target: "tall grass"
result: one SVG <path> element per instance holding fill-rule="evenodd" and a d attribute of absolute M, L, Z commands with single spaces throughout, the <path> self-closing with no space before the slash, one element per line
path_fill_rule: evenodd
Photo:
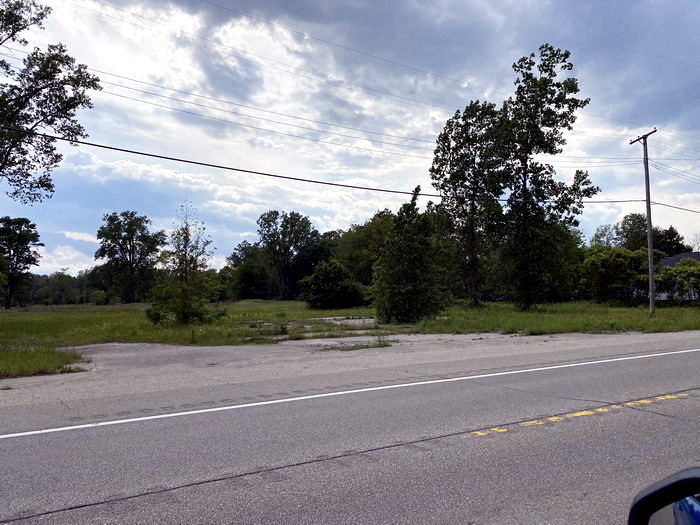
<path fill-rule="evenodd" d="M 84 359 L 79 353 L 51 348 L 6 348 L 0 347 L 0 378 L 27 376 L 42 374 L 73 372 L 81 369 L 69 367 L 71 364 L 84 361 Z"/>
<path fill-rule="evenodd" d="M 253 343 L 275 342 L 282 338 L 297 338 L 319 332 L 343 335 L 364 328 L 360 326 L 346 326 L 320 319 L 322 317 L 370 317 L 374 314 L 370 308 L 361 308 L 327 311 L 310 310 L 306 308 L 305 303 L 296 301 L 243 301 L 227 306 L 228 316 L 209 324 L 184 326 L 171 324 L 154 325 L 147 320 L 144 312 L 148 305 L 102 306 L 83 305 L 77 306 L 35 307 L 27 311 L 0 311 L 0 346 L 9 344 L 69 346 L 108 342 L 152 342 L 211 345 L 219 344 L 230 345 Z"/>
<path fill-rule="evenodd" d="M 371 307 L 328 311 L 308 309 L 301 301 L 243 301 L 227 306 L 228 316 L 207 325 L 180 326 L 176 325 L 154 325 L 147 321 L 144 312 L 146 305 L 36 307 L 26 311 L 0 311 L 0 348 L 10 345 L 56 347 L 108 342 L 154 342 L 205 345 L 232 345 L 273 342 L 308 337 L 362 335 L 386 335 L 400 333 L 465 333 L 488 332 L 536 334 L 571 332 L 591 332 L 634 331 L 655 332 L 700 329 L 700 307 L 659 308 L 655 317 L 650 317 L 646 308 L 613 307 L 582 302 L 538 306 L 529 312 L 517 312 L 511 304 L 493 303 L 476 308 L 456 304 L 439 317 L 409 326 L 352 325 L 348 322 L 334 323 L 324 317 L 350 318 L 374 316 Z"/>
<path fill-rule="evenodd" d="M 518 333 L 529 335 L 572 332 L 582 332 L 597 333 L 622 331 L 663 332 L 700 329 L 700 307 L 670 307 L 657 309 L 655 316 L 651 317 L 646 307 L 616 307 L 585 302 L 571 302 L 551 305 L 540 305 L 527 312 L 516 311 L 511 304 L 493 303 L 476 308 L 461 306 L 453 306 L 444 315 L 434 319 L 423 321 L 416 326 L 416 330 L 422 333 L 464 333 L 485 332 Z"/>

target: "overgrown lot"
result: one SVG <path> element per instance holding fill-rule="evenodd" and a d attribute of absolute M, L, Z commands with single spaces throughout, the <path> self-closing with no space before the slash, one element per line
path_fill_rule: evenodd
<path fill-rule="evenodd" d="M 461 333 L 492 332 L 534 334 L 573 332 L 601 332 L 634 330 L 649 332 L 700 329 L 700 309 L 696 307 L 659 308 L 655 317 L 651 319 L 646 308 L 612 307 L 583 302 L 539 306 L 528 312 L 518 312 L 509 304 L 488 304 L 477 309 L 456 304 L 438 318 L 424 321 L 416 325 L 376 325 L 371 307 L 340 310 L 310 310 L 300 301 L 241 301 L 227 306 L 228 316 L 209 325 L 153 325 L 145 319 L 145 305 L 113 306 L 78 306 L 34 307 L 29 310 L 0 311 L 0 348 L 57 347 L 106 342 L 153 342 L 206 345 L 237 345 L 249 343 L 267 343 L 307 337 L 332 337 L 358 335 L 387 335 L 401 333 Z"/>
<path fill-rule="evenodd" d="M 306 308 L 305 303 L 294 301 L 241 301 L 227 306 L 228 316 L 209 324 L 181 326 L 173 324 L 154 325 L 146 319 L 145 310 L 149 305 L 140 304 L 117 306 L 73 306 L 33 307 L 29 310 L 0 311 L 0 347 L 11 344 L 68 346 L 107 342 L 156 342 L 182 344 L 215 345 L 237 345 L 249 343 L 268 343 L 286 339 L 296 339 L 309 336 L 339 336 L 357 333 L 383 334 L 389 332 L 377 329 L 371 318 L 357 325 L 357 318 L 369 318 L 374 313 L 368 307 L 342 310 L 311 310 Z"/>

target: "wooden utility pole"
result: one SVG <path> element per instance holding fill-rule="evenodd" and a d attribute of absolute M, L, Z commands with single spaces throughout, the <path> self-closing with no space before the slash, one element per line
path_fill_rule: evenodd
<path fill-rule="evenodd" d="M 631 145 L 641 140 L 643 147 L 646 196 L 646 214 L 647 234 L 648 256 L 649 295 L 649 309 L 652 316 L 655 312 L 655 282 L 654 269 L 653 246 L 653 233 L 651 217 L 650 185 L 649 178 L 648 157 L 647 138 L 652 134 L 656 132 L 656 127 L 653 130 L 629 142 Z"/>

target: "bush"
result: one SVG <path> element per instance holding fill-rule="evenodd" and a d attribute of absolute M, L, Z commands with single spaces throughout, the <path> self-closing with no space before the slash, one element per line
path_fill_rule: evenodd
<path fill-rule="evenodd" d="M 700 262 L 691 258 L 684 258 L 674 267 L 665 267 L 659 274 L 657 278 L 657 291 L 666 292 L 670 300 L 677 302 L 696 301 L 700 300 Z"/>
<path fill-rule="evenodd" d="M 91 302 L 95 304 L 96 305 L 103 305 L 107 304 L 107 294 L 102 290 L 94 290 L 91 295 Z"/>
<path fill-rule="evenodd" d="M 352 307 L 364 304 L 363 292 L 359 283 L 353 281 L 347 269 L 335 260 L 320 262 L 313 274 L 301 280 L 300 284 L 302 288 L 301 298 L 312 308 L 327 309 Z"/>
<path fill-rule="evenodd" d="M 204 283 L 199 287 L 193 284 L 184 284 L 180 282 L 166 282 L 158 285 L 152 290 L 151 297 L 153 304 L 145 313 L 148 320 L 155 324 L 174 322 L 178 324 L 203 323 L 209 323 L 226 316 L 227 312 L 225 308 L 210 308 L 206 306 L 206 293 L 202 292 Z"/>

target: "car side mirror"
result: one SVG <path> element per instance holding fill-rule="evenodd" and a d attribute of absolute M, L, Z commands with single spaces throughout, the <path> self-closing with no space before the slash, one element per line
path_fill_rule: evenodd
<path fill-rule="evenodd" d="M 670 524 L 685 525 L 700 524 L 700 501 L 694 497 L 700 493 L 700 467 L 694 467 L 676 473 L 642 490 L 634 499 L 629 512 L 628 525 L 639 525 Z"/>

